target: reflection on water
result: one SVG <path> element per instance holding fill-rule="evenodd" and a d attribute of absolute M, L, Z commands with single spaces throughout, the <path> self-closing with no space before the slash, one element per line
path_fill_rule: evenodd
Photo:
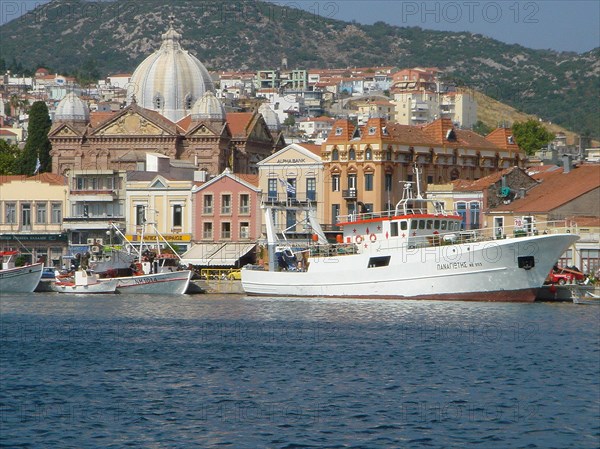
<path fill-rule="evenodd" d="M 462 447 L 473 444 L 482 447 L 598 447 L 600 432 L 598 416 L 600 392 L 599 308 L 559 304 L 520 304 L 332 299 L 283 299 L 209 295 L 180 297 L 110 295 L 81 298 L 63 294 L 3 296 L 0 303 L 1 373 L 0 408 L 2 446 L 59 447 L 263 447 Z"/>

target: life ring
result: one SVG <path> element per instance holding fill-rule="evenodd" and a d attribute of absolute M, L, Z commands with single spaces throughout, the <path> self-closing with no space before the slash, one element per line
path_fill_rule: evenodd
<path fill-rule="evenodd" d="M 363 237 L 359 235 L 357 236 L 356 236 L 355 240 L 357 244 L 361 244 L 363 240 Z"/>
<path fill-rule="evenodd" d="M 373 244 L 377 239 L 377 238 L 375 234 L 373 233 L 371 233 L 370 236 L 370 240 Z"/>

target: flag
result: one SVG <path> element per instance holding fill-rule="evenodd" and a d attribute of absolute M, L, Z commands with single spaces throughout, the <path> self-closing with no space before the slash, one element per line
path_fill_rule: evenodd
<path fill-rule="evenodd" d="M 35 169 L 33 175 L 34 173 L 34 175 L 38 173 L 41 167 L 41 164 L 38 156 L 36 163 Z"/>
<path fill-rule="evenodd" d="M 287 181 L 282 179 L 280 179 L 280 182 L 284 188 L 285 188 L 287 193 L 291 195 L 295 195 L 296 191 L 296 187 Z"/>

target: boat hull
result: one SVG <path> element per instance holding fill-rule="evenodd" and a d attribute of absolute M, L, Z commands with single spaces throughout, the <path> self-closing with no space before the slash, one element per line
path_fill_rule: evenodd
<path fill-rule="evenodd" d="M 490 241 L 417 248 L 386 248 L 385 242 L 372 246 L 364 253 L 331 257 L 311 258 L 308 270 L 303 272 L 272 272 L 243 268 L 242 273 L 242 285 L 245 292 L 252 295 L 376 298 L 532 302 L 550 270 L 558 258 L 579 237 L 569 234 L 559 234 Z M 528 260 L 533 257 L 534 267 L 518 267 Z"/>
<path fill-rule="evenodd" d="M 176 295 L 185 294 L 188 288 L 192 272 L 189 270 L 178 271 L 136 276 L 122 277 L 114 278 L 117 282 L 117 292 L 125 294 L 145 294 Z M 102 280 L 105 282 L 108 280 Z"/>
<path fill-rule="evenodd" d="M 108 294 L 116 292 L 117 283 L 116 280 L 110 280 L 107 282 L 99 282 L 86 285 L 76 285 L 69 283 L 63 283 L 57 282 L 51 283 L 51 290 L 58 293 L 81 294 Z"/>
<path fill-rule="evenodd" d="M 0 294 L 11 293 L 30 293 L 34 291 L 39 283 L 42 275 L 43 263 L 37 263 L 31 265 L 0 270 Z"/>

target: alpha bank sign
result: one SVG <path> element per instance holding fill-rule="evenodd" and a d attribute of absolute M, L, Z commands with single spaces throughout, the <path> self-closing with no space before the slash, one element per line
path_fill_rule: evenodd
<path fill-rule="evenodd" d="M 0 234 L 0 240 L 11 241 L 42 241 L 46 242 L 61 241 L 68 242 L 67 234 L 61 234 Z"/>

